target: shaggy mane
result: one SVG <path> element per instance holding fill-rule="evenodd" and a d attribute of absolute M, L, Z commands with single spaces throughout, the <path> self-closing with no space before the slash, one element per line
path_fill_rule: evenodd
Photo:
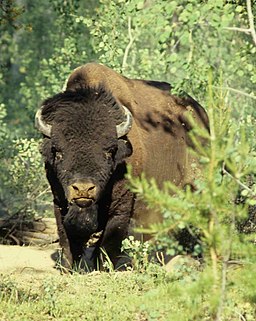
<path fill-rule="evenodd" d="M 52 122 L 55 116 L 60 117 L 74 112 L 74 105 L 80 107 L 82 112 L 82 108 L 96 108 L 98 113 L 100 111 L 100 107 L 107 106 L 114 112 L 114 111 L 118 112 L 120 109 L 120 107 L 113 96 L 111 92 L 105 90 L 105 88 L 101 85 L 97 87 L 93 87 L 81 88 L 74 91 L 67 91 L 57 94 L 52 97 L 45 100 L 42 105 L 44 106 L 42 112 L 43 118 L 48 122 Z"/>

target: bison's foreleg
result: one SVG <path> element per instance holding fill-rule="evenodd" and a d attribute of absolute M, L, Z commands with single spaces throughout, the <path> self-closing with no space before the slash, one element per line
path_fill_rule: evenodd
<path fill-rule="evenodd" d="M 130 261 L 126 254 L 121 252 L 122 241 L 126 238 L 128 234 L 128 230 L 130 219 L 129 217 L 122 215 L 118 215 L 116 216 L 112 216 L 109 220 L 106 227 L 101 244 L 101 247 L 103 251 L 103 256 L 107 255 L 112 262 L 115 269 L 124 269 L 125 265 L 129 264 Z"/>
<path fill-rule="evenodd" d="M 56 220 L 58 233 L 59 237 L 59 243 L 62 250 L 62 252 L 60 262 L 60 268 L 65 269 L 68 271 L 72 269 L 73 262 L 73 258 L 70 249 L 69 239 L 68 239 L 63 223 L 61 211 L 60 207 L 56 204 L 54 204 L 54 212 Z"/>
<path fill-rule="evenodd" d="M 66 269 L 67 271 L 71 269 L 73 264 L 73 258 L 70 250 L 70 246 L 68 237 L 63 224 L 63 218 L 67 211 L 67 206 L 65 198 L 63 189 L 56 176 L 56 174 L 52 166 L 48 161 L 45 164 L 46 175 L 51 187 L 52 192 L 53 196 L 54 214 L 56 219 L 57 229 L 59 237 L 59 243 L 62 251 L 60 261 L 60 268 Z"/>
<path fill-rule="evenodd" d="M 127 190 L 123 191 L 119 189 L 114 192 L 116 192 L 115 196 L 120 195 L 115 202 L 111 205 L 110 212 L 110 216 L 106 225 L 100 246 L 104 249 L 107 256 L 109 257 L 113 264 L 115 269 L 124 269 L 126 264 L 130 264 L 130 259 L 126 254 L 121 251 L 122 242 L 128 235 L 129 228 L 131 216 L 133 211 L 134 197 L 133 193 Z"/>

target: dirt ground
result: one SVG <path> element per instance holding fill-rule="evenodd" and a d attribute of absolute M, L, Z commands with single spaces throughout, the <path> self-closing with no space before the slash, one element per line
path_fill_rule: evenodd
<path fill-rule="evenodd" d="M 35 273 L 38 274 L 42 273 L 45 274 L 60 274 L 60 272 L 54 268 L 56 260 L 58 256 L 58 244 L 50 245 L 42 247 L 28 246 L 18 246 L 0 245 L 0 274 L 4 275 L 7 274 L 11 275 L 16 274 L 30 275 Z"/>
<path fill-rule="evenodd" d="M 0 276 L 11 275 L 19 279 L 25 279 L 29 278 L 33 281 L 30 277 L 35 275 L 36 279 L 41 279 L 47 276 L 61 275 L 61 272 L 55 268 L 59 255 L 59 248 L 57 243 L 55 244 L 47 245 L 38 247 L 34 246 L 1 245 L 0 246 Z M 171 259 L 164 267 L 167 272 L 171 272 L 181 265 L 186 265 L 198 269 L 201 264 L 196 260 L 187 256 L 178 255 Z"/>

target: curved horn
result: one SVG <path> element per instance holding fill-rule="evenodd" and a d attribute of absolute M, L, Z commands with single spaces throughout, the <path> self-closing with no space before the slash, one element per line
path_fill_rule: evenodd
<path fill-rule="evenodd" d="M 125 118 L 125 120 L 121 123 L 116 126 L 117 136 L 119 138 L 126 135 L 130 130 L 132 126 L 132 115 L 128 108 L 122 105 L 123 110 Z"/>
<path fill-rule="evenodd" d="M 44 106 L 43 106 L 36 112 L 35 119 L 35 127 L 42 133 L 46 136 L 50 138 L 51 136 L 51 132 L 52 126 L 43 121 L 42 116 L 42 110 Z"/>

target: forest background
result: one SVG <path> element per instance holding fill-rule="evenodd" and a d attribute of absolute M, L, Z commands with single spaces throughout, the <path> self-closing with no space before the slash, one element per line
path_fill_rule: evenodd
<path fill-rule="evenodd" d="M 163 0 L 94 0 L 44 0 L 0 0 L 0 218 L 18 216 L 25 219 L 51 215 L 51 193 L 47 183 L 39 150 L 40 136 L 34 128 L 34 114 L 41 102 L 46 98 L 60 91 L 70 72 L 79 65 L 92 61 L 103 63 L 128 77 L 166 81 L 172 84 L 174 94 L 180 94 L 184 91 L 191 95 L 205 107 L 209 114 L 211 129 L 210 135 L 199 133 L 209 141 L 209 148 L 205 149 L 199 144 L 201 162 L 205 169 L 205 180 L 197 182 L 198 192 L 193 194 L 189 190 L 181 192 L 168 184 L 164 192 L 160 192 L 152 181 L 129 177 L 132 189 L 147 201 L 150 206 L 159 208 L 166 219 L 162 226 L 153 226 L 151 232 L 157 233 L 158 248 L 164 247 L 166 240 L 166 231 L 175 233 L 185 227 L 196 226 L 203 234 L 201 249 L 195 248 L 195 254 L 203 250 L 209 260 L 210 274 L 205 274 L 204 282 L 214 294 L 210 304 L 213 318 L 219 321 L 224 312 L 232 320 L 235 301 L 225 310 L 224 297 L 227 292 L 227 262 L 234 259 L 244 263 L 242 276 L 232 280 L 235 289 L 245 286 L 243 294 L 239 294 L 243 302 L 241 309 L 237 313 L 241 320 L 249 320 L 255 316 L 255 281 L 252 276 L 255 271 L 255 175 L 256 161 L 255 136 L 256 114 L 255 105 L 256 67 L 256 41 L 255 24 L 256 2 L 247 0 L 183 0 L 179 1 Z M 191 320 L 205 317 L 205 305 L 192 313 Z M 183 251 L 173 240 L 170 254 L 176 254 Z M 177 195 L 176 199 L 169 196 L 173 189 Z M 247 316 L 243 309 L 244 305 L 249 309 Z M 200 282 L 196 291 L 204 286 Z"/>

